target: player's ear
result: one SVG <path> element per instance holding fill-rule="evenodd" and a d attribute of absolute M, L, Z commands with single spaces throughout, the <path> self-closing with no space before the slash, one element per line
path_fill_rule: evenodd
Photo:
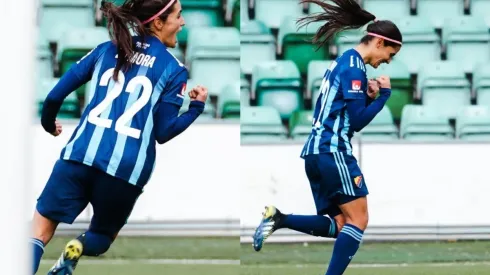
<path fill-rule="evenodd" d="M 153 22 L 154 26 L 157 31 L 161 31 L 164 27 L 164 23 L 161 19 L 157 17 Z"/>

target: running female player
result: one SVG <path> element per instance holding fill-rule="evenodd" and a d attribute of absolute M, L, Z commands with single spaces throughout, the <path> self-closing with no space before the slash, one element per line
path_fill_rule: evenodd
<path fill-rule="evenodd" d="M 318 215 L 306 216 L 282 214 L 275 206 L 267 206 L 261 223 L 256 230 L 254 237 L 254 250 L 259 251 L 267 237 L 280 228 L 287 228 L 315 236 L 336 238 L 333 254 L 326 275 L 338 275 L 343 273 L 358 249 L 368 222 L 367 198 L 368 190 L 362 173 L 352 153 L 351 139 L 354 133 L 362 130 L 383 108 L 391 93 L 389 76 L 381 76 L 375 80 L 366 80 L 366 63 L 376 68 L 383 63 L 389 63 L 402 46 L 402 36 L 395 24 L 386 20 L 376 20 L 374 15 L 362 9 L 355 0 L 332 0 L 324 2 L 320 0 L 304 0 L 300 2 L 320 5 L 325 12 L 308 16 L 298 21 L 304 24 L 319 21 L 327 21 L 317 32 L 313 40 L 323 46 L 339 31 L 349 29 L 357 29 L 372 21 L 367 27 L 367 33 L 356 47 L 346 51 L 334 61 L 326 71 L 316 104 L 313 117 L 312 131 L 304 146 L 301 156 L 305 161 L 305 171 L 309 180 Z"/>
<path fill-rule="evenodd" d="M 188 75 L 186 68 L 167 50 L 176 46 L 176 36 L 184 24 L 179 0 L 128 0 L 120 7 L 103 1 L 101 9 L 107 18 L 112 41 L 100 44 L 72 67 L 60 80 L 46 98 L 43 108 L 41 123 L 45 130 L 55 136 L 60 135 L 63 127 L 55 120 L 60 107 L 67 95 L 90 80 L 93 97 L 82 116 L 80 122 L 58 160 L 46 185 L 38 200 L 33 220 L 33 236 L 32 241 L 34 253 L 33 274 L 37 271 L 44 247 L 49 243 L 59 222 L 71 224 L 90 202 L 94 212 L 88 231 L 68 243 L 60 258 L 47 274 L 72 274 L 81 255 L 98 256 L 106 252 L 127 220 L 137 199 L 148 181 L 154 168 L 156 143 L 163 144 L 187 129 L 203 111 L 207 95 L 207 88 L 198 86 L 189 93 L 191 100 L 188 112 L 178 116 L 183 101 Z M 131 28 L 135 35 L 131 36 Z"/>

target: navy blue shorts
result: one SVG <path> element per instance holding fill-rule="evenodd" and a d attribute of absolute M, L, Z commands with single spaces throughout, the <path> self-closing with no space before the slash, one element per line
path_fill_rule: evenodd
<path fill-rule="evenodd" d="M 43 191 L 38 199 L 36 209 L 43 216 L 54 221 L 71 224 L 90 202 L 94 212 L 90 226 L 90 230 L 101 234 L 112 236 L 116 235 L 125 224 L 132 211 L 134 205 L 141 193 L 142 189 L 125 181 L 112 176 L 98 169 L 76 162 L 59 159 L 55 164 L 50 177 Z"/>
<path fill-rule="evenodd" d="M 305 168 L 307 176 L 309 180 L 318 215 L 328 215 L 333 218 L 342 212 L 338 206 L 368 195 L 368 190 L 361 171 L 354 156 L 339 152 L 335 153 L 327 153 L 315 155 L 308 155 L 304 157 L 305 161 Z"/>

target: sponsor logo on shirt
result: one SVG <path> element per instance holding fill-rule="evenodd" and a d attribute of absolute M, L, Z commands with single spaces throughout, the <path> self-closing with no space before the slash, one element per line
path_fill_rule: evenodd
<path fill-rule="evenodd" d="M 186 83 L 183 83 L 181 91 L 177 96 L 183 98 L 185 97 L 186 85 Z"/>
<path fill-rule="evenodd" d="M 363 93 L 362 89 L 361 91 L 362 84 L 361 80 L 352 80 L 351 85 L 352 83 L 351 90 L 348 90 L 349 93 Z"/>

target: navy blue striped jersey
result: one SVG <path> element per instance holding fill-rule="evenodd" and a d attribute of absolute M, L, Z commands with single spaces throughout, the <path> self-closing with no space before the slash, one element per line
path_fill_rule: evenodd
<path fill-rule="evenodd" d="M 313 116 L 312 131 L 304 146 L 301 156 L 332 152 L 344 152 L 348 154 L 352 154 L 351 139 L 356 129 L 351 124 L 351 113 L 348 112 L 348 106 L 349 100 L 361 101 L 367 105 L 369 101 L 367 94 L 367 83 L 366 68 L 362 57 L 356 50 L 350 49 L 345 52 L 334 61 L 331 64 L 326 72 L 320 89 L 320 93 L 317 100 Z"/>
<path fill-rule="evenodd" d="M 99 45 L 74 65 L 71 69 L 79 79 L 91 79 L 90 91 L 93 96 L 83 113 L 79 123 L 68 143 L 61 153 L 61 159 L 76 161 L 102 170 L 111 175 L 124 180 L 134 185 L 142 187 L 146 184 L 151 176 L 155 164 L 156 146 L 154 127 L 155 113 L 160 103 L 164 102 L 182 106 L 188 76 L 188 72 L 182 63 L 178 61 L 158 39 L 152 36 L 147 36 L 144 40 L 138 37 L 134 37 L 135 50 L 130 59 L 131 65 L 127 70 L 123 70 L 119 73 L 117 82 L 112 78 L 117 59 L 117 50 L 114 44 L 109 41 Z"/>

